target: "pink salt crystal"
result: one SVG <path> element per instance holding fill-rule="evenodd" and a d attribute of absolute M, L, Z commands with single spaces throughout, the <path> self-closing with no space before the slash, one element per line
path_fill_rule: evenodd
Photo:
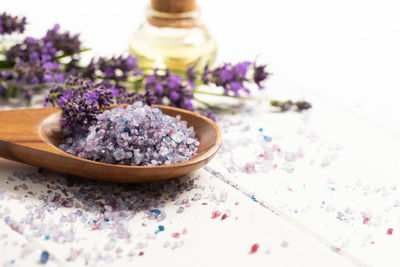
<path fill-rule="evenodd" d="M 250 254 L 252 254 L 256 253 L 259 248 L 259 244 L 257 243 L 256 243 L 252 245 L 250 249 Z"/>
<path fill-rule="evenodd" d="M 212 214 L 211 218 L 213 219 L 218 218 L 221 214 L 221 212 L 217 210 L 216 210 L 212 212 Z"/>
<path fill-rule="evenodd" d="M 297 152 L 298 157 L 303 158 L 305 156 L 305 152 L 303 148 L 300 147 Z"/>
<path fill-rule="evenodd" d="M 181 233 L 175 232 L 177 233 L 173 233 L 172 236 L 174 238 L 179 238 L 180 234 Z"/>

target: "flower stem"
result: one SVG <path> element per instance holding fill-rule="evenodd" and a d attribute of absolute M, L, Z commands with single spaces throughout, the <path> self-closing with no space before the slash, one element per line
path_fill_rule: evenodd
<path fill-rule="evenodd" d="M 4 70 L 11 69 L 13 66 L 14 65 L 10 62 L 6 60 L 0 60 L 0 69 L 6 69 Z"/>
<path fill-rule="evenodd" d="M 72 55 L 68 54 L 64 54 L 59 56 L 58 57 L 57 55 L 56 60 L 71 56 L 73 56 L 73 53 Z M 75 54 L 78 54 L 92 50 L 91 48 L 85 48 L 83 49 L 82 49 L 77 53 Z"/>
<path fill-rule="evenodd" d="M 208 108 L 213 110 L 218 111 L 229 114 L 236 114 L 236 112 L 234 110 L 225 108 L 218 107 L 210 104 L 197 98 L 192 98 L 196 101 L 204 105 Z"/>
<path fill-rule="evenodd" d="M 247 96 L 234 96 L 218 93 L 209 92 L 198 90 L 194 90 L 193 93 L 198 94 L 212 95 L 215 96 L 228 97 L 246 100 L 260 100 L 260 98 Z"/>

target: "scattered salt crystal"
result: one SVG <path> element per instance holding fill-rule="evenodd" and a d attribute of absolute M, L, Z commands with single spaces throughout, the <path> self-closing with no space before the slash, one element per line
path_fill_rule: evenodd
<path fill-rule="evenodd" d="M 114 249 L 114 248 L 116 244 L 116 240 L 113 238 L 109 240 L 109 241 L 104 248 L 104 250 L 108 251 Z"/>
<path fill-rule="evenodd" d="M 290 152 L 286 152 L 285 155 L 285 160 L 289 162 L 295 161 L 297 158 L 297 154 L 295 153 Z"/>
<path fill-rule="evenodd" d="M 285 238 L 281 243 L 280 245 L 283 249 L 284 248 L 288 247 L 289 243 Z"/>
<path fill-rule="evenodd" d="M 194 201 L 200 200 L 202 196 L 200 193 L 195 193 L 192 199 Z"/>
<path fill-rule="evenodd" d="M 252 245 L 250 249 L 250 254 L 256 253 L 259 248 L 259 244 L 257 243 L 256 243 Z"/>
<path fill-rule="evenodd" d="M 184 211 L 184 207 L 182 206 L 180 206 L 177 210 L 178 215 L 179 214 L 183 212 Z"/>

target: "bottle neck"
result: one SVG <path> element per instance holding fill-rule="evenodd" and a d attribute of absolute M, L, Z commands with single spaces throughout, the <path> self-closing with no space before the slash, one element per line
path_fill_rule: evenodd
<path fill-rule="evenodd" d="M 184 28 L 192 28 L 198 26 L 200 22 L 200 10 L 198 7 L 193 11 L 178 13 L 171 13 L 163 12 L 152 9 L 150 5 L 146 8 L 146 15 L 148 23 L 156 27 L 161 27 Z"/>

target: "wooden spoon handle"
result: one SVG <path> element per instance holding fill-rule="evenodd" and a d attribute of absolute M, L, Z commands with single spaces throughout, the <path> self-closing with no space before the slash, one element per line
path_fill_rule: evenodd
<path fill-rule="evenodd" d="M 59 153 L 55 147 L 51 145 L 48 139 L 40 132 L 49 126 L 43 125 L 45 119 L 60 112 L 60 108 L 54 108 L 51 107 L 47 108 L 13 110 L 5 111 L 0 111 L 0 157 L 31 164 L 38 157 L 37 152 L 45 152 Z"/>

